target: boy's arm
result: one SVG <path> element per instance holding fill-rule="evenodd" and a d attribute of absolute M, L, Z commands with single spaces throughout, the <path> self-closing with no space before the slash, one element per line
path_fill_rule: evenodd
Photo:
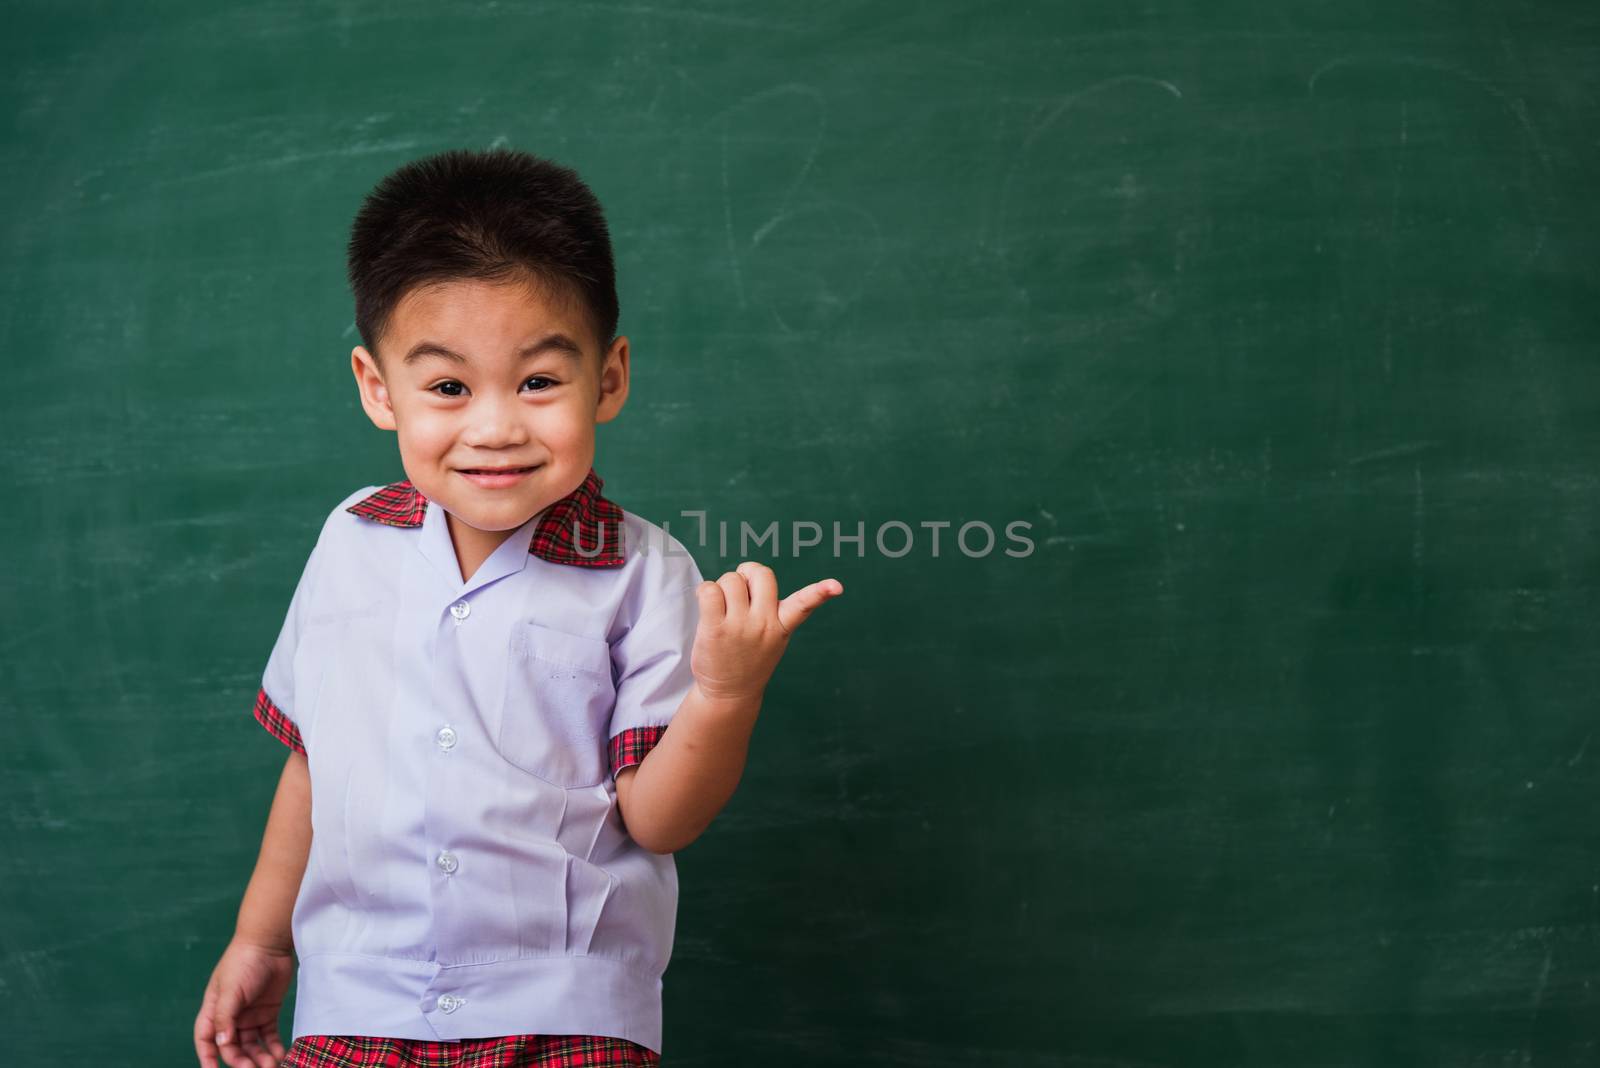
<path fill-rule="evenodd" d="M 630 837 L 656 854 L 677 852 L 700 836 L 733 795 L 745 766 L 749 742 L 760 705 L 760 697 L 743 701 L 718 701 L 703 696 L 698 685 L 691 688 L 673 717 L 672 724 L 641 762 L 621 769 L 616 775 L 617 802 Z"/>
<path fill-rule="evenodd" d="M 286 760 L 268 818 L 256 867 L 244 894 L 234 936 L 210 976 L 194 1026 L 195 1051 L 201 1068 L 216 1068 L 220 1063 L 235 1068 L 249 1068 L 279 1061 L 284 1055 L 278 1020 L 285 991 L 292 979 L 294 957 L 291 918 L 299 882 L 305 870 L 311 841 L 309 773 L 305 755 L 295 750 Z"/>
<path fill-rule="evenodd" d="M 235 937 L 250 943 L 287 952 L 293 949 L 291 922 L 293 907 L 307 863 L 312 834 L 311 815 L 311 788 L 307 758 L 303 753 L 292 751 L 286 760 L 269 813 L 257 863 L 240 905 Z"/>
<path fill-rule="evenodd" d="M 831 578 L 809 584 L 779 601 L 775 574 L 767 566 L 747 560 L 715 581 L 704 581 L 698 586 L 699 618 L 690 659 L 694 681 L 659 740 L 641 762 L 617 772 L 618 805 L 624 826 L 639 845 L 656 853 L 676 852 L 698 838 L 730 798 L 743 771 L 749 742 L 767 684 L 794 630 L 822 603 L 843 592 L 842 584 Z"/>

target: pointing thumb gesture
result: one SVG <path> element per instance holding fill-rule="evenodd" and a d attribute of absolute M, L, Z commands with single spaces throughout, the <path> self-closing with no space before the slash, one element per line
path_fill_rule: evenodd
<path fill-rule="evenodd" d="M 829 578 L 814 582 L 792 593 L 781 601 L 777 607 L 778 622 L 789 636 L 817 608 L 830 598 L 843 593 L 842 584 L 835 579 Z"/>
<path fill-rule="evenodd" d="M 779 600 L 776 578 L 770 567 L 747 560 L 714 581 L 704 580 L 698 589 L 700 617 L 691 658 L 691 667 L 701 694 L 716 699 L 759 702 L 762 693 L 795 629 L 820 605 L 843 592 L 842 583 L 832 577 L 814 582 Z"/>

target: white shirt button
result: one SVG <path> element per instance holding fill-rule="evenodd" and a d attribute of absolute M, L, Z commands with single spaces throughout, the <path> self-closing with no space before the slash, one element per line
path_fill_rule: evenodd
<path fill-rule="evenodd" d="M 452 749 L 457 743 L 457 734 L 450 726 L 443 726 L 436 732 L 436 741 L 439 748 L 444 751 Z"/>
<path fill-rule="evenodd" d="M 471 608 L 469 603 L 464 600 L 457 602 L 451 606 L 450 610 L 455 619 L 459 622 L 465 620 L 470 614 Z"/>
<path fill-rule="evenodd" d="M 445 1013 L 452 1013 L 465 1004 L 466 999 L 449 994 L 445 994 L 438 997 L 438 1008 Z"/>
<path fill-rule="evenodd" d="M 448 851 L 441 851 L 436 858 L 436 864 L 440 871 L 447 875 L 453 874 L 459 867 L 458 859 L 454 854 Z"/>

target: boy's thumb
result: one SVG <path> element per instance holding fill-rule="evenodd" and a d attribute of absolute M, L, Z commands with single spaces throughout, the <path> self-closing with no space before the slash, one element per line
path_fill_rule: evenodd
<path fill-rule="evenodd" d="M 219 998 L 213 1017 L 216 1033 L 216 1041 L 219 1045 L 228 1043 L 233 1040 L 235 1018 L 240 1006 L 240 998 L 237 989 L 230 989 L 223 992 Z"/>

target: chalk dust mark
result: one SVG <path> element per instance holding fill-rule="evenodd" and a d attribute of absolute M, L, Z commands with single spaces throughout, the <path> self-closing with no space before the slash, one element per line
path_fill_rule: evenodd
<path fill-rule="evenodd" d="M 814 87 L 801 83 L 784 83 L 748 95 L 711 118 L 722 122 L 724 133 L 724 148 L 726 152 L 727 124 L 728 118 L 736 113 L 777 97 L 786 96 L 797 96 L 810 101 L 815 109 L 816 126 L 806 147 L 803 160 L 786 187 L 771 217 L 754 231 L 751 241 L 752 247 L 784 218 L 796 193 L 809 175 L 825 139 L 828 123 L 825 97 Z"/>
<path fill-rule="evenodd" d="M 775 31 L 792 34 L 801 32 L 801 27 L 778 23 L 763 19 L 743 18 L 686 7 L 670 6 L 602 4 L 587 4 L 581 10 L 600 11 L 630 16 L 643 16 L 689 22 L 704 25 L 713 25 L 765 31 Z"/>
<path fill-rule="evenodd" d="M 733 275 L 735 294 L 739 307 L 743 308 L 746 303 L 740 258 L 734 232 L 731 205 L 731 191 L 728 173 L 728 139 L 725 131 L 721 139 L 721 165 L 720 169 L 726 242 Z"/>
<path fill-rule="evenodd" d="M 1388 240 L 1386 244 L 1386 257 L 1391 288 L 1390 298 L 1385 303 L 1382 355 L 1385 381 L 1393 381 L 1393 325 L 1395 301 L 1392 284 L 1394 278 L 1395 250 L 1398 238 L 1400 193 L 1403 185 L 1404 151 L 1408 138 L 1408 114 L 1406 101 L 1402 100 L 1400 119 L 1400 143 L 1402 152 L 1397 156 L 1392 190 Z"/>
<path fill-rule="evenodd" d="M 1509 96 L 1494 83 L 1474 73 L 1445 63 L 1411 57 L 1364 56 L 1346 56 L 1333 59 L 1319 67 L 1307 81 L 1308 95 L 1315 95 L 1317 82 L 1326 74 L 1336 69 L 1353 66 L 1392 64 L 1448 73 L 1483 91 L 1503 106 L 1516 120 L 1527 136 L 1544 169 L 1548 172 L 1552 168 L 1548 150 L 1529 117 L 1524 102 Z"/>
<path fill-rule="evenodd" d="M 0 966 L 9 971 L 19 967 L 29 970 L 40 962 L 48 962 L 57 954 L 91 945 L 103 945 L 106 938 L 131 930 L 149 928 L 166 921 L 187 918 L 197 911 L 209 909 L 221 902 L 235 899 L 238 892 L 232 888 L 190 896 L 183 901 L 151 912 L 143 911 L 118 923 L 92 930 L 81 930 L 77 935 L 55 939 L 49 943 L 8 951 L 0 960 Z"/>
<path fill-rule="evenodd" d="M 202 571 L 176 569 L 155 572 L 152 580 L 133 586 L 119 593 L 95 599 L 95 608 L 103 618 L 114 619 L 121 610 L 126 609 L 131 612 L 150 596 L 173 588 L 192 587 L 200 575 L 212 581 L 237 572 L 246 572 L 260 565 L 254 556 L 239 556 L 216 565 L 207 567 Z M 63 617 L 58 621 L 16 631 L 17 637 L 0 639 L 0 656 L 11 656 L 25 650 L 29 645 L 53 634 L 71 631 L 82 623 L 72 617 Z"/>
<path fill-rule="evenodd" d="M 1537 986 L 1533 995 L 1529 1025 L 1531 1030 L 1536 1023 L 1545 993 L 1547 989 L 1552 962 L 1553 952 L 1547 943 Z M 1521 1063 L 1525 1066 L 1531 1066 L 1533 1062 L 1531 1048 L 1525 1048 L 1522 1052 L 1522 1059 Z"/>
<path fill-rule="evenodd" d="M 1414 596 L 1420 596 L 1422 591 L 1423 569 L 1425 546 L 1425 495 L 1423 478 L 1419 462 L 1414 467 L 1414 495 L 1412 556 L 1413 562 L 1412 589 Z"/>
<path fill-rule="evenodd" d="M 793 199 L 811 172 L 825 138 L 828 123 L 825 99 L 814 86 L 792 82 L 769 87 L 748 95 L 711 116 L 706 124 L 720 126 L 721 162 L 725 237 L 734 274 L 736 296 L 740 307 L 746 306 L 747 301 L 740 253 L 741 247 L 732 211 L 732 195 L 729 165 L 730 119 L 739 112 L 753 109 L 767 101 L 784 96 L 797 96 L 813 104 L 816 125 L 805 148 L 803 158 L 791 177 L 770 216 L 753 233 L 744 250 L 754 249 L 777 226 L 790 217 Z M 787 330 L 787 324 L 780 322 L 779 326 Z"/>
<path fill-rule="evenodd" d="M 1129 74 L 1115 76 L 1092 84 L 1060 99 L 1032 128 L 1019 144 L 1013 153 L 993 209 L 995 228 L 1004 230 L 1012 191 L 1018 170 L 1040 136 L 1079 102 L 1103 91 L 1120 85 L 1139 84 L 1155 87 L 1181 101 L 1184 97 L 1178 86 L 1168 80 L 1142 75 Z M 1004 259 L 1007 250 L 1003 244 L 996 249 Z"/>
<path fill-rule="evenodd" d="M 764 236 L 778 223 L 788 219 L 802 217 L 809 212 L 824 211 L 827 218 L 836 219 L 845 214 L 852 214 L 864 223 L 871 234 L 871 254 L 865 260 L 857 259 L 852 274 L 857 283 L 853 291 L 842 297 L 829 296 L 827 303 L 836 307 L 858 299 L 867 288 L 883 258 L 884 241 L 882 227 L 873 213 L 853 203 L 826 200 L 808 204 L 795 211 L 783 213 L 764 229 L 760 236 Z M 769 306 L 769 310 L 776 324 L 788 335 L 797 332 L 774 307 Z M 751 245 L 752 251 L 759 243 L 753 239 Z"/>
<path fill-rule="evenodd" d="M 1357 66 L 1388 65 L 1406 66 L 1449 74 L 1489 95 L 1514 118 L 1526 137 L 1546 179 L 1550 178 L 1553 169 L 1549 151 L 1528 113 L 1524 100 L 1510 96 L 1496 84 L 1470 71 L 1438 61 L 1407 56 L 1338 56 L 1319 67 L 1307 80 L 1307 95 L 1316 95 L 1317 84 L 1324 75 L 1341 68 Z M 1546 243 L 1549 228 L 1539 207 L 1530 199 L 1529 204 L 1535 226 L 1535 239 L 1532 248 L 1524 258 L 1522 266 L 1526 267 L 1540 255 Z"/>
<path fill-rule="evenodd" d="M 1408 455 L 1437 447 L 1440 442 L 1433 440 L 1420 441 L 1404 443 L 1387 448 L 1363 454 L 1345 461 L 1348 467 L 1381 459 L 1385 459 Z"/>
<path fill-rule="evenodd" d="M 1063 114 L 1078 102 L 1105 89 L 1124 84 L 1145 84 L 1162 88 L 1175 98 L 1181 100 L 1183 95 L 1180 89 L 1170 81 L 1141 75 L 1119 75 L 1093 84 L 1061 99 L 1053 109 L 1037 124 L 1024 141 L 1022 147 L 1029 148 L 1037 137 Z"/>
<path fill-rule="evenodd" d="M 410 138 L 368 142 L 360 142 L 340 148 L 287 154 L 269 159 L 257 160 L 196 172 L 180 177 L 152 183 L 146 188 L 153 189 L 191 184 L 258 169 L 278 167 L 330 158 L 349 158 L 415 149 L 420 142 Z"/>
<path fill-rule="evenodd" d="M 1100 510 L 1108 526 L 1115 526 L 1115 520 L 1097 480 L 1092 479 L 1091 484 Z"/>

